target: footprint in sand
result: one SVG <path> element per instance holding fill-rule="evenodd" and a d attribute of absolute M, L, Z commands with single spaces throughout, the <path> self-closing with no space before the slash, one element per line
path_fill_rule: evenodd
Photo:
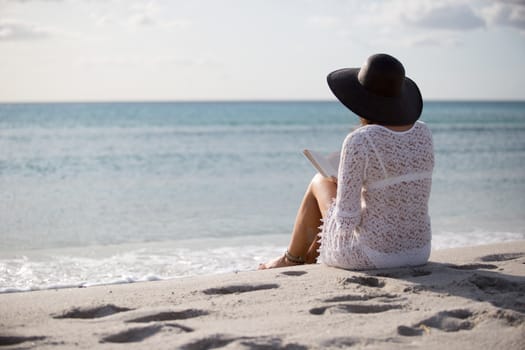
<path fill-rule="evenodd" d="M 472 264 L 455 265 L 453 264 L 447 265 L 447 267 L 458 270 L 470 270 L 487 269 L 491 270 L 496 268 L 497 270 L 498 266 L 491 264 L 486 264 L 470 263 Z"/>
<path fill-rule="evenodd" d="M 418 336 L 422 335 L 425 331 L 426 330 L 422 327 L 412 327 L 401 325 L 402 326 L 398 326 L 397 331 L 398 334 L 402 336 Z"/>
<path fill-rule="evenodd" d="M 291 276 L 301 276 L 308 273 L 305 271 L 297 271 L 291 270 L 293 271 L 285 271 L 280 273 L 280 275 Z"/>
<path fill-rule="evenodd" d="M 163 330 L 174 331 L 174 330 L 179 333 L 186 333 L 193 332 L 194 329 L 175 323 L 164 323 L 162 324 L 154 324 L 144 327 L 130 328 L 118 333 L 105 336 L 99 341 L 102 343 L 110 342 L 111 343 L 124 343 L 139 342 L 154 335 Z M 163 312 L 145 316 L 126 321 L 126 323 L 135 322 L 139 323 L 156 322 L 168 321 L 185 319 L 209 314 L 205 311 L 189 309 L 181 312 Z"/>
<path fill-rule="evenodd" d="M 107 343 L 105 342 L 114 343 L 124 343 L 139 342 L 156 334 L 163 329 L 163 325 L 152 325 L 144 327 L 136 328 L 131 328 L 115 334 L 106 336 L 99 341 L 102 343 Z"/>
<path fill-rule="evenodd" d="M 17 345 L 26 342 L 33 342 L 43 340 L 47 338 L 44 336 L 26 336 L 4 335 L 0 335 L 0 346 L 4 346 Z"/>
<path fill-rule="evenodd" d="M 404 306 L 397 304 L 374 304 L 370 305 L 356 304 L 340 304 L 336 305 L 313 308 L 308 311 L 314 315 L 323 315 L 328 309 L 333 313 L 347 313 L 364 314 L 379 313 L 388 311 L 394 309 L 400 309 Z"/>
<path fill-rule="evenodd" d="M 256 350 L 307 350 L 308 348 L 302 345 L 294 343 L 284 344 L 283 343 L 282 339 L 274 337 L 237 337 L 220 334 L 216 334 L 184 345 L 179 349 L 186 350 L 204 350 L 222 348 L 234 342 L 235 348 L 244 348 Z"/>
<path fill-rule="evenodd" d="M 471 318 L 475 315 L 470 310 L 462 309 L 455 309 L 457 310 L 445 311 L 439 312 L 439 313 L 418 323 L 411 327 L 400 325 L 397 330 L 399 335 L 406 336 L 419 336 L 429 331 L 429 328 L 434 328 L 446 332 L 456 332 L 462 330 L 471 330 L 476 325 Z"/>
<path fill-rule="evenodd" d="M 325 340 L 320 343 L 322 349 L 344 349 L 356 346 L 359 349 L 363 348 L 376 347 L 380 344 L 384 344 L 401 343 L 400 339 L 392 338 L 381 339 L 377 338 L 351 337 L 338 337 L 334 338 Z M 388 346 L 387 349 L 394 346 Z"/>
<path fill-rule="evenodd" d="M 382 272 L 377 273 L 376 276 L 380 277 L 393 278 L 419 277 L 426 276 L 432 274 L 432 270 L 413 268 L 411 269 L 405 269 L 396 271 Z"/>
<path fill-rule="evenodd" d="M 493 254 L 481 257 L 478 259 L 484 262 L 496 262 L 512 260 L 520 258 L 525 256 L 525 253 L 505 253 L 501 254 Z"/>
<path fill-rule="evenodd" d="M 357 294 L 352 294 L 337 296 L 331 298 L 325 299 L 322 301 L 327 303 L 334 302 L 338 302 L 361 301 L 367 301 L 373 299 L 379 298 L 390 299 L 398 298 L 399 296 L 400 295 L 391 294 L 385 293 L 387 294 L 365 294 L 361 295 Z"/>
<path fill-rule="evenodd" d="M 186 344 L 179 348 L 182 350 L 203 350 L 220 348 L 225 346 L 240 338 L 231 337 L 224 335 L 218 334 L 214 335 Z"/>
<path fill-rule="evenodd" d="M 345 348 L 354 346 L 359 344 L 362 341 L 358 338 L 354 337 L 339 337 L 337 338 L 329 339 L 322 342 L 321 344 L 323 348 Z"/>
<path fill-rule="evenodd" d="M 525 283 L 519 283 L 508 280 L 503 278 L 497 277 L 475 274 L 469 278 L 468 281 L 484 292 L 490 294 L 494 294 L 516 292 L 525 292 Z"/>
<path fill-rule="evenodd" d="M 347 284 L 357 284 L 363 286 L 377 288 L 382 288 L 385 286 L 385 282 L 374 277 L 356 276 L 351 276 L 353 277 L 346 278 L 340 281 L 340 284 L 346 285 Z"/>
<path fill-rule="evenodd" d="M 134 310 L 129 308 L 120 307 L 110 304 L 100 306 L 96 307 L 78 308 L 73 308 L 58 315 L 52 315 L 53 318 L 58 319 L 74 318 L 77 319 L 91 319 L 100 318 L 112 315 L 117 313 Z"/>
<path fill-rule="evenodd" d="M 143 316 L 125 321 L 128 323 L 143 323 L 165 321 L 170 321 L 183 320 L 196 317 L 208 315 L 209 313 L 208 311 L 195 309 L 189 309 L 181 311 L 165 311 Z"/>
<path fill-rule="evenodd" d="M 233 285 L 222 287 L 215 288 L 211 288 L 201 291 L 205 294 L 210 295 L 221 295 L 234 294 L 250 292 L 255 291 L 272 289 L 279 288 L 279 284 L 265 284 L 253 285 L 243 284 L 241 285 Z"/>
<path fill-rule="evenodd" d="M 525 323 L 525 314 L 521 312 L 519 312 L 508 310 L 500 310 L 502 309 L 498 310 L 494 313 L 490 315 L 493 318 L 502 320 L 508 325 L 515 327 L 519 326 Z"/>
<path fill-rule="evenodd" d="M 289 343 L 283 344 L 282 339 L 274 337 L 261 337 L 257 338 L 250 338 L 243 340 L 239 342 L 243 347 L 252 350 L 306 350 L 309 348 L 301 344 L 293 343 Z"/>

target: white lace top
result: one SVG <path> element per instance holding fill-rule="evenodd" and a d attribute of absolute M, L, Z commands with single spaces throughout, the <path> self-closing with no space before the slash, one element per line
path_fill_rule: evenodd
<path fill-rule="evenodd" d="M 426 262 L 430 253 L 431 230 L 428 209 L 432 172 L 434 165 L 433 143 L 430 131 L 424 122 L 416 122 L 412 128 L 403 132 L 397 132 L 378 125 L 369 125 L 358 128 L 347 136 L 342 147 L 338 178 L 337 196 L 322 225 L 319 255 L 319 261 L 329 265 L 352 269 L 364 269 L 418 265 Z"/>

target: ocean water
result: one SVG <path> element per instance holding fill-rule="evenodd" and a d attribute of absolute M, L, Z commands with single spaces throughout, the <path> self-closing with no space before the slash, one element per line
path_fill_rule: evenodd
<path fill-rule="evenodd" d="M 336 102 L 183 102 L 177 103 L 108 103 L 0 104 L 0 292 L 4 292 L 161 279 L 255 269 L 259 263 L 283 253 L 302 195 L 315 171 L 301 153 L 305 147 L 327 152 L 338 150 L 345 135 L 357 125 L 357 118 Z M 425 103 L 422 119 L 433 132 L 436 160 L 430 208 L 433 228 L 433 249 L 525 239 L 525 102 L 430 102 Z"/>

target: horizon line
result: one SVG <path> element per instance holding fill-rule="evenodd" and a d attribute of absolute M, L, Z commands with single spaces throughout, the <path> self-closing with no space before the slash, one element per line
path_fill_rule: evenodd
<path fill-rule="evenodd" d="M 290 99 L 135 99 L 95 100 L 32 100 L 4 101 L 0 100 L 0 104 L 4 105 L 11 104 L 106 104 L 145 103 L 195 103 L 286 103 L 317 102 L 326 103 L 331 102 L 338 103 L 338 99 L 307 99 Z M 462 103 L 475 102 L 498 103 L 525 103 L 525 99 L 485 99 L 479 98 L 461 99 L 428 98 L 430 99 L 423 99 L 424 102 L 453 102 Z"/>

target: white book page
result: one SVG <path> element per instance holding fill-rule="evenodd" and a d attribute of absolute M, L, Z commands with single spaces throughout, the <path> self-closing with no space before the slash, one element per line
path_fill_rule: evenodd
<path fill-rule="evenodd" d="M 333 177 L 337 178 L 339 164 L 340 154 L 339 152 L 335 152 L 325 155 L 319 152 L 311 150 L 305 149 L 303 152 L 305 156 L 309 159 L 313 166 L 325 177 Z"/>

